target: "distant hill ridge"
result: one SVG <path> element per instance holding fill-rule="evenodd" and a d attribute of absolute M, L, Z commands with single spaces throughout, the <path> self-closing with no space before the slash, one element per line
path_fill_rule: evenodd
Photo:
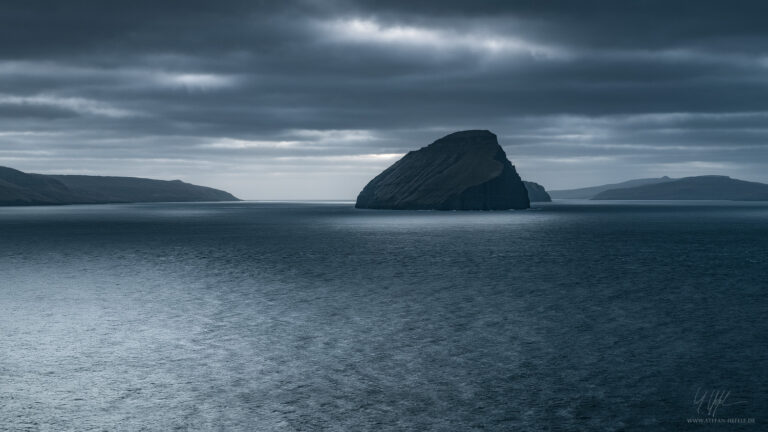
<path fill-rule="evenodd" d="M 606 190 L 595 195 L 590 199 L 597 200 L 723 200 L 746 201 L 768 201 L 768 184 L 739 180 L 726 176 L 708 175 L 677 179 L 664 182 L 633 187 Z"/>
<path fill-rule="evenodd" d="M 619 183 L 565 190 L 550 190 L 549 194 L 552 198 L 559 199 L 591 199 L 598 194 L 604 191 L 614 189 L 635 187 L 649 184 L 664 183 L 675 179 L 666 176 L 658 178 L 647 178 L 631 180 Z"/>
<path fill-rule="evenodd" d="M 170 181 L 128 177 L 114 177 L 71 175 L 47 175 L 26 173 L 7 167 L 0 167 L 0 206 L 29 205 L 93 204 L 104 203 L 163 202 L 237 201 L 236 197 L 222 190 L 186 183 L 179 180 Z"/>

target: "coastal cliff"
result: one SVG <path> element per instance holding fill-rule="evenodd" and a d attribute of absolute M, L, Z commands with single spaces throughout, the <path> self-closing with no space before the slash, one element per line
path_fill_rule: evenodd
<path fill-rule="evenodd" d="M 527 190 L 530 202 L 550 202 L 552 201 L 551 197 L 544 187 L 538 183 L 527 181 L 523 181 L 524 184 Z"/>

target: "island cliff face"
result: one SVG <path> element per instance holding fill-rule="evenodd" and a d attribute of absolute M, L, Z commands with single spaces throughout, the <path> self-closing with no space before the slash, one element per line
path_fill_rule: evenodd
<path fill-rule="evenodd" d="M 527 191 L 520 177 L 497 141 L 496 135 L 486 130 L 470 130 L 450 134 L 419 150 L 411 151 L 368 183 L 357 197 L 356 208 L 415 210 L 491 210 L 524 209 L 531 207 Z"/>

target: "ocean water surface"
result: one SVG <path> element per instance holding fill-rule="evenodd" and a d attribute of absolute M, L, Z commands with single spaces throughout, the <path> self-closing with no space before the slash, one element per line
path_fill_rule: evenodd
<path fill-rule="evenodd" d="M 244 202 L 0 208 L 0 430 L 41 431 L 93 430 L 380 431 L 763 430 L 768 419 L 768 203 L 662 202 L 630 203 L 559 202 L 520 212 L 422 212 L 355 210 L 350 203 L 266 203 Z M 708 425 L 689 422 L 744 418 L 755 423 Z"/>

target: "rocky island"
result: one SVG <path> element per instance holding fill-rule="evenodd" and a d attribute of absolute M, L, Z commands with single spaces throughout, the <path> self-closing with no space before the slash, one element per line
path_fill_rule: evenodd
<path fill-rule="evenodd" d="M 526 188 L 517 172 L 498 143 L 496 135 L 486 130 L 469 130 L 450 134 L 421 149 L 409 152 L 401 159 L 371 180 L 359 194 L 356 203 L 356 208 L 415 210 L 491 210 L 524 209 L 531 207 Z"/>
<path fill-rule="evenodd" d="M 0 206 L 84 204 L 121 203 L 138 202 L 191 202 L 214 201 L 239 201 L 233 195 L 217 189 L 190 184 L 177 180 L 168 181 L 128 177 L 113 177 L 66 175 L 48 175 L 25 173 L 8 167 L 0 167 Z"/>
<path fill-rule="evenodd" d="M 524 184 L 528 193 L 529 198 L 530 202 L 551 202 L 552 200 L 550 195 L 543 186 L 537 183 L 528 181 L 523 181 Z"/>

